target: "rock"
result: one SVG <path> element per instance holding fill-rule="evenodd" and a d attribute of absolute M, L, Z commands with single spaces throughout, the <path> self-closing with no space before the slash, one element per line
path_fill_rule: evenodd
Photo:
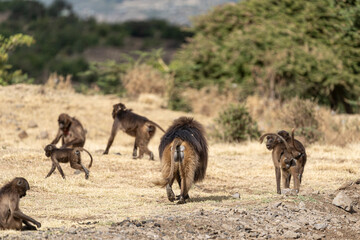
<path fill-rule="evenodd" d="M 325 238 L 325 235 L 323 234 L 316 234 L 316 233 L 312 235 L 312 238 L 316 240 L 320 240 Z"/>
<path fill-rule="evenodd" d="M 48 139 L 49 135 L 47 131 L 41 131 L 39 135 L 38 134 L 37 139 Z"/>
<path fill-rule="evenodd" d="M 300 237 L 300 234 L 292 231 L 285 231 L 283 235 L 282 234 L 283 238 L 288 239 L 296 239 Z"/>
<path fill-rule="evenodd" d="M 287 196 L 293 196 L 297 195 L 297 193 L 295 189 L 285 188 L 286 189 L 281 189 L 281 194 Z"/>
<path fill-rule="evenodd" d="M 20 139 L 23 139 L 28 137 L 28 135 L 26 131 L 24 130 L 22 131 L 18 134 L 18 135 Z"/>
<path fill-rule="evenodd" d="M 300 210 L 302 210 L 306 209 L 305 203 L 302 201 L 300 201 L 299 206 L 298 206 Z"/>
<path fill-rule="evenodd" d="M 327 227 L 328 226 L 327 223 L 318 223 L 320 224 L 315 224 L 314 227 L 316 230 L 325 230 Z"/>
<path fill-rule="evenodd" d="M 334 205 L 343 209 L 348 212 L 353 212 L 353 202 L 351 198 L 346 195 L 344 191 L 340 191 L 333 200 L 332 203 Z"/>
<path fill-rule="evenodd" d="M 32 120 L 32 122 L 31 120 L 28 124 L 28 128 L 37 128 L 38 126 L 36 122 Z"/>
<path fill-rule="evenodd" d="M 238 193 L 236 193 L 232 195 L 233 198 L 240 199 L 240 194 Z"/>
<path fill-rule="evenodd" d="M 272 206 L 275 208 L 279 208 L 277 207 L 281 206 L 282 202 L 277 202 Z"/>

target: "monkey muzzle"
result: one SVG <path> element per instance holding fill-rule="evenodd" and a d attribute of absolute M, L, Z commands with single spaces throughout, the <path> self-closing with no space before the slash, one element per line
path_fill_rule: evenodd
<path fill-rule="evenodd" d="M 266 144 L 266 148 L 269 150 L 272 150 L 272 144 Z"/>
<path fill-rule="evenodd" d="M 174 161 L 177 162 L 181 162 L 184 158 L 184 154 L 185 146 L 179 145 L 181 146 L 176 146 L 176 148 L 174 152 Z"/>

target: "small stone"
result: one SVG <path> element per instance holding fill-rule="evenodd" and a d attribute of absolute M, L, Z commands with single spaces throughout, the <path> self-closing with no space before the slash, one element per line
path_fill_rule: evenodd
<path fill-rule="evenodd" d="M 28 136 L 27 132 L 24 130 L 22 131 L 18 134 L 18 136 L 21 140 L 22 139 L 29 137 Z"/>
<path fill-rule="evenodd" d="M 306 209 L 305 203 L 302 201 L 300 201 L 299 206 L 298 206 L 300 210 L 302 210 Z"/>
<path fill-rule="evenodd" d="M 31 120 L 28 124 L 28 128 L 37 128 L 38 126 L 36 122 L 32 120 L 32 122 Z"/>
<path fill-rule="evenodd" d="M 332 203 L 334 205 L 343 209 L 348 212 L 353 212 L 353 202 L 351 198 L 346 195 L 344 191 L 340 191 L 333 200 Z"/>
<path fill-rule="evenodd" d="M 325 238 L 325 235 L 323 234 L 316 234 L 316 233 L 312 235 L 312 238 L 316 240 L 320 240 Z"/>
<path fill-rule="evenodd" d="M 285 188 L 286 189 L 281 189 L 281 194 L 287 196 L 293 196 L 297 195 L 297 193 L 295 189 Z"/>
<path fill-rule="evenodd" d="M 314 227 L 316 230 L 325 230 L 327 228 L 327 224 L 325 223 L 318 223 L 320 224 L 315 224 Z"/>
<path fill-rule="evenodd" d="M 240 199 L 240 194 L 238 193 L 236 193 L 232 195 L 233 198 Z"/>
<path fill-rule="evenodd" d="M 286 231 L 282 236 L 284 237 L 282 238 L 289 239 L 296 239 L 300 237 L 300 234 L 292 231 Z"/>
<path fill-rule="evenodd" d="M 39 135 L 38 134 L 37 139 L 48 139 L 49 135 L 47 131 L 41 131 Z"/>

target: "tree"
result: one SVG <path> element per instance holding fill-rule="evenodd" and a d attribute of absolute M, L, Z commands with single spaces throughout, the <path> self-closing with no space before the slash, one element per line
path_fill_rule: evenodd
<path fill-rule="evenodd" d="M 268 0 L 250 0 L 221 6 L 195 20 L 193 30 L 196 34 L 179 52 L 172 65 L 176 73 L 177 81 L 198 88 L 208 84 L 216 84 L 221 86 L 228 82 L 239 84 L 244 95 L 251 94 L 255 92 L 270 98 L 288 99 L 297 96 L 304 98 L 315 99 L 321 104 L 329 105 L 333 108 L 352 113 L 354 109 L 350 103 L 359 101 L 360 87 L 360 1 L 350 0 L 320 0 L 316 1 Z"/>
<path fill-rule="evenodd" d="M 21 70 L 11 71 L 12 66 L 7 63 L 9 57 L 9 53 L 17 47 L 24 45 L 30 46 L 35 40 L 30 36 L 21 34 L 17 34 L 9 37 L 10 38 L 6 38 L 0 34 L 0 85 L 5 85 L 23 82 L 28 82 L 32 79 L 28 79 L 26 75 L 22 74 Z"/>

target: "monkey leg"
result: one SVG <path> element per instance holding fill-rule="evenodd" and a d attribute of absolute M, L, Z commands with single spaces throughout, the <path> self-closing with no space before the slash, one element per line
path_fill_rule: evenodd
<path fill-rule="evenodd" d="M 133 153 L 132 155 L 134 160 L 135 159 L 137 158 L 137 145 L 136 138 L 134 144 Z"/>
<path fill-rule="evenodd" d="M 173 179 L 171 179 L 169 183 L 166 185 L 166 189 L 168 200 L 172 202 L 175 200 L 175 195 L 172 189 L 172 185 L 174 181 L 174 177 Z"/>
<path fill-rule="evenodd" d="M 188 192 L 192 184 L 194 177 L 194 172 L 192 171 L 190 171 L 190 173 L 188 168 L 184 169 L 184 166 L 180 166 L 185 170 L 181 175 L 181 191 L 179 199 L 180 200 L 176 203 L 178 204 L 182 204 L 186 203 L 186 199 L 190 196 L 188 196 Z"/>
<path fill-rule="evenodd" d="M 118 129 L 118 125 L 119 123 L 115 120 L 112 127 L 111 134 L 108 141 L 106 149 L 103 153 L 104 154 L 108 154 L 110 148 L 113 142 L 116 135 Z"/>
<path fill-rule="evenodd" d="M 25 220 L 21 221 L 26 225 L 22 227 L 21 231 L 26 231 L 30 230 L 31 231 L 36 230 L 38 229 L 27 221 Z"/>
<path fill-rule="evenodd" d="M 26 221 L 34 223 L 39 229 L 41 227 L 41 223 L 40 223 L 34 219 L 26 215 L 19 210 L 15 210 L 17 211 L 14 211 L 13 215 L 15 218 L 22 219 L 22 221 Z"/>
<path fill-rule="evenodd" d="M 56 167 L 56 166 L 53 162 L 51 169 L 45 178 L 47 178 L 55 171 Z"/>
<path fill-rule="evenodd" d="M 282 178 L 283 188 L 288 188 L 287 183 L 288 175 L 291 174 L 287 171 L 283 169 L 281 169 L 282 174 Z"/>
<path fill-rule="evenodd" d="M 181 178 L 179 174 L 176 174 L 175 176 L 178 183 L 180 190 L 181 188 Z M 185 199 L 189 199 L 190 198 L 188 193 L 185 197 Z M 179 200 L 180 199 L 180 195 L 177 195 L 176 198 L 176 200 Z"/>
<path fill-rule="evenodd" d="M 286 187 L 284 188 L 290 188 L 290 186 L 291 176 L 293 175 L 289 174 L 286 180 Z"/>
<path fill-rule="evenodd" d="M 293 168 L 295 169 L 292 171 L 294 186 L 294 190 L 295 188 L 296 193 L 299 193 L 300 187 L 300 174 L 297 168 Z"/>
<path fill-rule="evenodd" d="M 280 194 L 281 194 L 280 179 L 281 181 L 281 172 L 279 167 L 275 167 L 276 181 L 277 189 L 277 193 Z"/>
<path fill-rule="evenodd" d="M 74 162 L 70 162 L 70 166 L 75 169 L 85 172 L 85 179 L 88 179 L 89 177 L 89 171 L 85 168 L 81 162 L 80 163 Z"/>
<path fill-rule="evenodd" d="M 144 154 L 145 154 L 149 155 L 149 159 L 152 160 L 154 160 L 154 154 L 148 149 L 147 144 L 143 143 L 141 143 L 141 145 L 139 147 L 139 158 L 142 158 Z"/>
<path fill-rule="evenodd" d="M 56 166 L 61 175 L 63 179 L 65 179 L 65 175 L 59 163 L 58 162 Z"/>
<path fill-rule="evenodd" d="M 299 175 L 300 185 L 302 181 L 303 171 L 304 173 L 304 167 L 302 167 L 304 166 L 300 167 L 300 173 Z"/>

